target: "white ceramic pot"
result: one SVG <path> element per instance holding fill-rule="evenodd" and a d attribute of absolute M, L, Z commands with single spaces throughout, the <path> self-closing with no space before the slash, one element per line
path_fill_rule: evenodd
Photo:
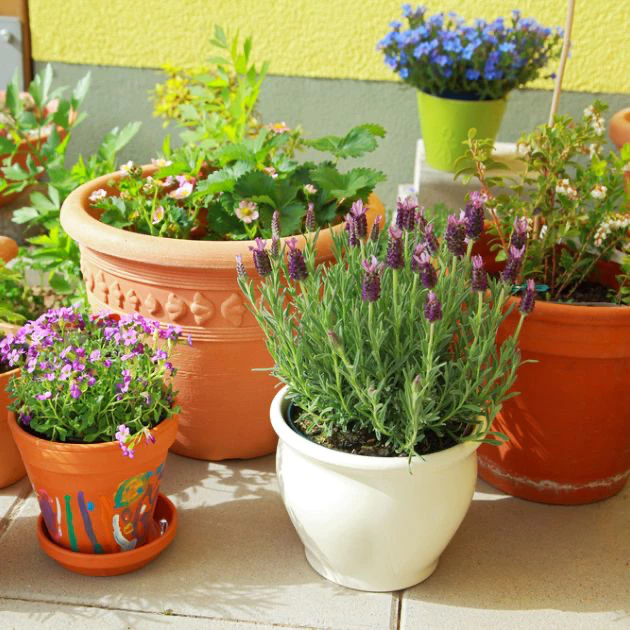
<path fill-rule="evenodd" d="M 297 434 L 284 420 L 288 404 L 285 387 L 274 398 L 271 408 L 271 422 L 279 438 L 277 453 L 277 475 L 282 496 L 289 515 L 304 545 L 307 559 L 313 568 L 324 577 L 346 587 L 368 591 L 394 591 L 412 586 L 428 578 L 436 568 L 440 556 L 460 525 L 471 503 L 477 475 L 476 443 L 463 443 L 441 452 L 414 458 L 410 466 L 408 459 L 352 455 L 320 446 Z"/>

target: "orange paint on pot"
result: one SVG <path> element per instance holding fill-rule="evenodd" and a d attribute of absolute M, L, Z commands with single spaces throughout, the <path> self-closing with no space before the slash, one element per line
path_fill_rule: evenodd
<path fill-rule="evenodd" d="M 185 336 L 191 335 L 192 347 L 182 344 L 175 349 L 172 362 L 179 369 L 174 384 L 181 408 L 178 436 L 172 450 L 180 455 L 207 460 L 256 457 L 271 453 L 276 449 L 277 438 L 270 424 L 268 411 L 278 383 L 265 371 L 253 370 L 272 367 L 262 332 L 246 305 L 237 282 L 234 257 L 240 254 L 250 276 L 256 276 L 249 248 L 252 241 L 201 241 L 160 238 L 121 230 L 101 223 L 89 206 L 88 198 L 93 191 L 101 188 L 112 191 L 107 182 L 118 177 L 114 174 L 99 178 L 80 187 L 71 194 L 63 205 L 61 219 L 63 227 L 81 246 L 82 268 L 92 310 L 110 309 L 115 312 L 136 312 L 165 324 L 180 325 Z M 333 260 L 331 230 L 321 230 L 317 245 L 317 262 L 322 263 Z M 383 205 L 373 195 L 370 200 L 370 221 L 377 214 L 384 215 Z M 144 167 L 144 175 L 152 174 L 156 168 Z M 305 238 L 298 235 L 298 246 L 303 247 Z M 340 224 L 332 230 L 344 229 Z"/>
<path fill-rule="evenodd" d="M 140 443 L 134 450 L 134 458 L 124 457 L 117 442 L 94 444 L 69 444 L 38 438 L 23 429 L 11 414 L 9 424 L 39 503 L 42 516 L 50 538 L 56 545 L 69 550 L 92 554 L 110 554 L 138 549 L 147 542 L 153 523 L 153 516 L 168 449 L 174 441 L 177 429 L 177 418 L 169 418 L 151 431 L 157 441 L 153 444 Z"/>
<path fill-rule="evenodd" d="M 540 301 L 524 322 L 520 339 L 522 358 L 539 362 L 522 366 L 519 370 L 515 388 L 521 395 L 506 401 L 492 428 L 508 435 L 509 441 L 501 446 L 482 445 L 478 452 L 480 477 L 511 495 L 535 501 L 556 504 L 581 504 L 601 500 L 620 492 L 630 475 L 630 308 L 565 305 Z M 500 329 L 498 339 L 502 341 L 514 331 L 519 315 L 515 310 Z"/>
<path fill-rule="evenodd" d="M 17 448 L 8 424 L 9 418 L 9 412 L 7 408 L 10 402 L 9 395 L 6 389 L 12 376 L 17 376 L 20 370 L 14 370 L 0 374 L 0 488 L 4 488 L 18 481 L 24 477 L 26 473 L 20 454 Z"/>

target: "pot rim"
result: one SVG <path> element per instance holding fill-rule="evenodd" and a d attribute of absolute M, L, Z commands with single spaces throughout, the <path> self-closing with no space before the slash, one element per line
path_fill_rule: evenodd
<path fill-rule="evenodd" d="M 563 326 L 580 325 L 599 326 L 606 327 L 611 325 L 630 326 L 630 306 L 590 306 L 575 304 L 567 304 L 537 300 L 533 312 L 528 315 L 527 319 L 552 322 Z M 521 299 L 517 296 L 511 296 L 508 300 L 508 305 L 515 304 L 511 317 L 518 313 L 518 304 Z"/>
<path fill-rule="evenodd" d="M 438 99 L 442 101 L 447 101 L 457 103 L 471 103 L 475 104 L 482 103 L 492 103 L 496 104 L 501 103 L 507 103 L 509 94 L 509 91 L 504 97 L 497 99 L 464 99 L 441 96 L 429 93 L 423 90 L 416 88 L 417 93 L 423 95 L 427 97 Z"/>
<path fill-rule="evenodd" d="M 288 402 L 286 395 L 289 388 L 285 385 L 276 394 L 271 404 L 270 413 L 271 423 L 280 440 L 301 454 L 316 461 L 348 469 L 371 471 L 406 471 L 412 469 L 418 472 L 443 468 L 454 464 L 474 453 L 480 446 L 482 442 L 466 442 L 458 444 L 445 450 L 422 456 L 415 456 L 410 463 L 408 457 L 383 457 L 352 454 L 330 449 L 315 443 L 298 434 L 290 428 L 285 419 Z"/>
<path fill-rule="evenodd" d="M 236 255 L 247 255 L 254 241 L 203 241 L 165 238 L 131 232 L 102 223 L 88 211 L 90 194 L 100 188 L 111 190 L 108 181 L 118 181 L 121 177 L 120 172 L 114 172 L 92 180 L 75 189 L 67 198 L 62 206 L 60 219 L 64 230 L 81 245 L 101 253 L 138 262 L 162 266 L 225 269 L 234 269 Z M 384 209 L 378 197 L 372 193 L 367 204 L 381 213 L 384 217 Z M 282 242 L 294 237 L 298 239 L 298 246 L 303 247 L 306 242 L 306 235 L 300 234 L 282 238 Z M 157 171 L 158 167 L 151 165 L 144 165 L 141 172 L 145 177 Z M 343 223 L 320 231 L 320 240 L 329 231 L 343 229 Z"/>
<path fill-rule="evenodd" d="M 41 437 L 37 437 L 26 431 L 23 428 L 17 421 L 14 412 L 10 412 L 8 417 L 9 423 L 16 438 L 24 441 L 29 444 L 32 448 L 39 449 L 44 449 L 65 455 L 66 454 L 86 454 L 88 448 L 90 453 L 104 452 L 113 448 L 119 448 L 117 441 L 105 442 L 90 444 L 80 444 L 59 442 L 55 442 Z M 175 415 L 163 421 L 151 430 L 157 442 L 162 436 L 172 431 L 174 435 L 177 428 L 178 416 Z"/>

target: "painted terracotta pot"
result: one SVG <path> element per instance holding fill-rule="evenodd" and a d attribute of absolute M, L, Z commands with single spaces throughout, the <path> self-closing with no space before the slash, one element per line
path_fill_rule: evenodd
<path fill-rule="evenodd" d="M 539 361 L 520 367 L 515 389 L 522 394 L 505 402 L 492 428 L 508 435 L 510 441 L 498 447 L 483 444 L 479 450 L 479 471 L 482 478 L 507 493 L 530 500 L 555 504 L 580 504 L 601 500 L 620 492 L 630 474 L 630 307 L 579 306 L 540 302 L 523 324 L 520 345 L 523 359 Z M 519 313 L 513 312 L 500 330 L 499 340 L 513 332 Z"/>
<path fill-rule="evenodd" d="M 81 553 L 108 554 L 137 549 L 147 542 L 155 526 L 153 517 L 166 457 L 177 431 L 177 418 L 170 418 L 151 431 L 157 442 L 147 445 L 143 440 L 134 450 L 134 459 L 124 457 L 117 442 L 97 444 L 73 444 L 53 442 L 33 436 L 18 425 L 12 413 L 9 419 L 9 425 L 21 454 L 31 483 L 38 499 L 41 511 L 50 539 L 60 547 Z"/>
<path fill-rule="evenodd" d="M 24 141 L 19 145 L 12 158 L 11 163 L 26 168 L 26 163 L 29 156 L 34 158 L 36 165 L 40 165 L 33 152 L 38 150 L 45 144 L 49 137 L 51 130 L 43 128 L 38 135 Z M 20 193 L 14 193 L 6 194 L 0 193 L 0 208 L 17 198 Z M 46 107 L 47 113 L 52 113 L 57 111 L 58 103 L 58 99 L 53 99 Z M 59 135 L 60 141 L 64 139 L 67 134 L 66 130 L 58 126 L 57 128 Z M 77 112 L 71 112 L 70 117 L 71 123 L 76 120 Z M 8 154 L 0 154 L 0 164 L 10 155 Z M 3 101 L 5 92 L 0 89 L 0 101 Z M 36 176 L 39 180 L 44 176 L 45 170 Z M 23 95 L 29 93 L 21 93 Z"/>
<path fill-rule="evenodd" d="M 0 373 L 0 489 L 8 486 L 18 481 L 24 477 L 26 473 L 20 454 L 16 446 L 15 442 L 8 424 L 9 416 L 8 406 L 9 402 L 9 395 L 6 389 L 11 378 L 19 374 L 19 370 L 13 370 L 9 372 Z"/>
<path fill-rule="evenodd" d="M 241 254 L 249 275 L 256 276 L 249 248 L 254 243 L 247 241 L 197 241 L 160 238 L 120 230 L 99 222 L 94 211 L 89 210 L 88 196 L 99 187 L 109 190 L 107 183 L 118 175 L 107 175 L 81 186 L 68 197 L 62 208 L 61 221 L 64 228 L 81 246 L 82 269 L 92 310 L 97 311 L 105 308 L 118 312 L 136 312 L 166 324 L 181 325 L 185 335 L 192 336 L 192 347 L 181 343 L 174 352 L 173 363 L 178 369 L 175 385 L 181 410 L 178 436 L 172 450 L 180 455 L 207 460 L 258 457 L 275 451 L 277 439 L 268 419 L 268 410 L 278 382 L 265 371 L 252 371 L 273 366 L 260 328 L 247 308 L 236 280 L 235 255 Z M 322 230 L 317 243 L 319 263 L 333 260 L 331 230 Z M 370 199 L 371 215 L 384 214 L 380 201 L 374 196 Z M 154 167 L 144 167 L 145 175 L 154 172 Z M 298 236 L 299 245 L 303 247 L 304 237 Z"/>

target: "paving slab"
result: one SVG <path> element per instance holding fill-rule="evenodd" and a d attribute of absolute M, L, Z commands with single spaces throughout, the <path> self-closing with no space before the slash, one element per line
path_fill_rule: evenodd
<path fill-rule="evenodd" d="M 345 630 L 356 628 L 389 628 L 397 607 L 397 598 L 389 594 L 362 593 L 342 588 L 324 580 L 311 569 L 304 557 L 303 548 L 286 513 L 276 485 L 273 456 L 244 462 L 208 463 L 169 455 L 163 489 L 173 500 L 179 509 L 179 525 L 175 542 L 155 562 L 135 574 L 108 578 L 88 578 L 67 572 L 45 556 L 38 548 L 34 531 L 38 510 L 35 497 L 29 497 L 0 541 L 0 598 L 27 599 L 72 605 L 157 613 L 170 610 L 179 615 L 201 616 L 219 620 L 282 625 L 292 628 L 337 628 Z"/>
<path fill-rule="evenodd" d="M 7 528 L 9 519 L 13 517 L 23 501 L 31 491 L 30 485 L 26 477 L 8 487 L 0 489 L 0 537 Z"/>
<path fill-rule="evenodd" d="M 443 555 L 437 571 L 429 580 L 405 592 L 401 607 L 400 630 L 513 628 L 589 630 L 630 628 L 630 486 L 622 494 L 600 503 L 574 507 L 542 505 L 506 496 L 480 480 L 472 506 L 462 526 Z"/>
<path fill-rule="evenodd" d="M 144 630 L 174 627 L 189 630 L 279 630 L 279 626 L 274 626 L 263 624 L 254 624 L 202 618 L 185 617 L 169 614 L 153 614 L 136 612 L 28 601 L 0 599 L 0 620 L 3 630 L 32 630 L 36 628 L 45 628 L 53 630 L 66 630 L 70 628 L 88 628 L 92 630 L 138 629 Z"/>

